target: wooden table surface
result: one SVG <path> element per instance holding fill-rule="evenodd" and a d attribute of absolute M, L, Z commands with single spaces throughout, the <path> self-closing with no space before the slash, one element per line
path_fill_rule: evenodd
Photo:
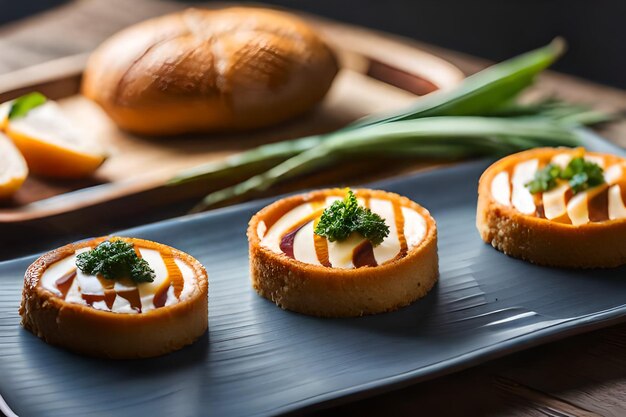
<path fill-rule="evenodd" d="M 383 415 L 508 416 L 626 416 L 626 324 L 563 340 L 516 354 L 454 374 L 385 394 L 319 412 L 313 414 L 334 416 L 347 415 L 376 416 Z M 69 3 L 44 13 L 0 28 L 0 74 L 65 56 L 91 50 L 112 33 L 136 21 L 185 7 L 185 3 L 160 1 L 83 0 Z M 530 94 L 553 94 L 568 100 L 588 103 L 599 109 L 626 112 L 626 92 L 557 73 L 548 73 L 541 78 Z M 416 45 L 450 60 L 469 75 L 487 64 L 483 60 L 415 42 Z M 601 134 L 622 146 L 626 146 L 626 122 L 618 122 L 600 130 Z"/>

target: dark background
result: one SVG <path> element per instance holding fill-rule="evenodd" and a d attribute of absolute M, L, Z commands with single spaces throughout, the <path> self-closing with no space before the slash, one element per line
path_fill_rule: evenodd
<path fill-rule="evenodd" d="M 501 60 L 516 54 L 543 45 L 559 34 L 569 42 L 569 53 L 554 67 L 558 70 L 626 89 L 626 0 L 382 0 L 266 0 L 265 3 L 301 10 L 352 23 L 387 31 L 492 60 Z M 59 0 L 0 0 L 0 24 L 46 9 L 63 2 Z"/>

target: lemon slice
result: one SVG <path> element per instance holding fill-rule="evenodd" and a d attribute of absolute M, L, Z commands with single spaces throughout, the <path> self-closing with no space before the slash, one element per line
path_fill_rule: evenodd
<path fill-rule="evenodd" d="M 28 170 L 26 162 L 18 150 L 8 137 L 0 132 L 0 198 L 8 198 L 18 190 L 25 180 L 28 174 Z"/>
<path fill-rule="evenodd" d="M 99 144 L 91 138 L 80 131 L 70 122 L 56 103 L 49 101 L 32 109 L 25 116 L 9 119 L 6 125 L 6 133 L 13 141 L 24 157 L 30 170 L 34 173 L 47 176 L 61 178 L 78 178 L 90 175 L 105 161 L 105 153 Z"/>

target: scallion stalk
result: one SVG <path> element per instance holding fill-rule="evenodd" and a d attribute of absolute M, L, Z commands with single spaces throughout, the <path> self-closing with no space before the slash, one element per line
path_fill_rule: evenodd
<path fill-rule="evenodd" d="M 574 131 L 557 123 L 544 120 L 540 118 L 532 119 L 525 118 L 518 120 L 513 119 L 461 116 L 423 118 L 387 123 L 383 125 L 372 125 L 344 132 L 340 135 L 333 135 L 317 146 L 294 156 L 266 171 L 236 185 L 216 191 L 208 195 L 192 211 L 199 211 L 236 197 L 244 197 L 254 192 L 264 190 L 278 182 L 326 166 L 352 150 L 375 148 L 382 150 L 395 147 L 396 151 L 404 144 L 413 156 L 419 152 L 419 146 L 427 146 L 431 157 L 438 157 L 444 159 L 448 156 L 449 147 L 441 146 L 439 155 L 433 153 L 433 145 L 451 144 L 457 151 L 474 152 L 478 149 L 495 143 L 498 150 L 503 150 L 502 144 L 507 145 L 509 151 L 520 150 L 536 146 L 539 141 L 546 146 L 576 146 L 580 144 L 578 136 Z"/>

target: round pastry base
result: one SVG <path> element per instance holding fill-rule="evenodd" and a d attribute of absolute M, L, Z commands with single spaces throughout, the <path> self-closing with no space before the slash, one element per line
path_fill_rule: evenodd
<path fill-rule="evenodd" d="M 483 240 L 507 255 L 541 265 L 550 266 L 580 268 L 609 268 L 626 264 L 626 219 L 612 220 L 575 226 L 529 215 L 523 214 L 511 207 L 500 204 L 494 200 L 491 194 L 490 185 L 496 174 L 519 162 L 533 158 L 550 158 L 553 154 L 563 149 L 541 148 L 515 154 L 504 158 L 490 166 L 481 177 L 479 183 L 476 225 Z"/>
<path fill-rule="evenodd" d="M 88 241 L 70 244 L 45 254 L 35 261 L 26 271 L 24 288 L 20 312 L 23 326 L 48 343 L 62 347 L 84 355 L 119 359 L 142 358 L 162 355 L 179 349 L 193 342 L 206 332 L 208 325 L 208 278 L 204 267 L 195 259 L 189 255 L 176 249 L 168 247 L 176 258 L 181 259 L 193 269 L 197 283 L 197 289 L 190 297 L 175 304 L 137 314 L 116 313 L 94 309 L 90 306 L 66 302 L 39 285 L 43 273 L 51 265 L 58 261 L 74 254 L 77 249 L 96 245 L 107 238 L 99 238 Z M 140 239 L 122 238 L 141 247 L 145 247 L 157 250 L 166 246 L 158 243 Z"/>
<path fill-rule="evenodd" d="M 262 210 L 251 219 L 248 231 L 252 285 L 260 295 L 274 302 L 281 308 L 317 317 L 355 317 L 392 311 L 409 304 L 425 296 L 438 280 L 437 232 L 435 222 L 426 209 L 404 197 L 382 191 L 367 191 L 372 198 L 383 198 L 396 201 L 419 212 L 427 222 L 426 235 L 421 243 L 410 250 L 405 256 L 374 267 L 363 267 L 355 269 L 340 269 L 304 263 L 261 246 L 261 240 L 257 233 L 259 222 L 277 218 L 303 201 L 310 200 L 337 190 L 321 190 L 305 195 L 295 196 L 278 201 Z M 355 190 L 357 194 L 365 190 Z"/>

